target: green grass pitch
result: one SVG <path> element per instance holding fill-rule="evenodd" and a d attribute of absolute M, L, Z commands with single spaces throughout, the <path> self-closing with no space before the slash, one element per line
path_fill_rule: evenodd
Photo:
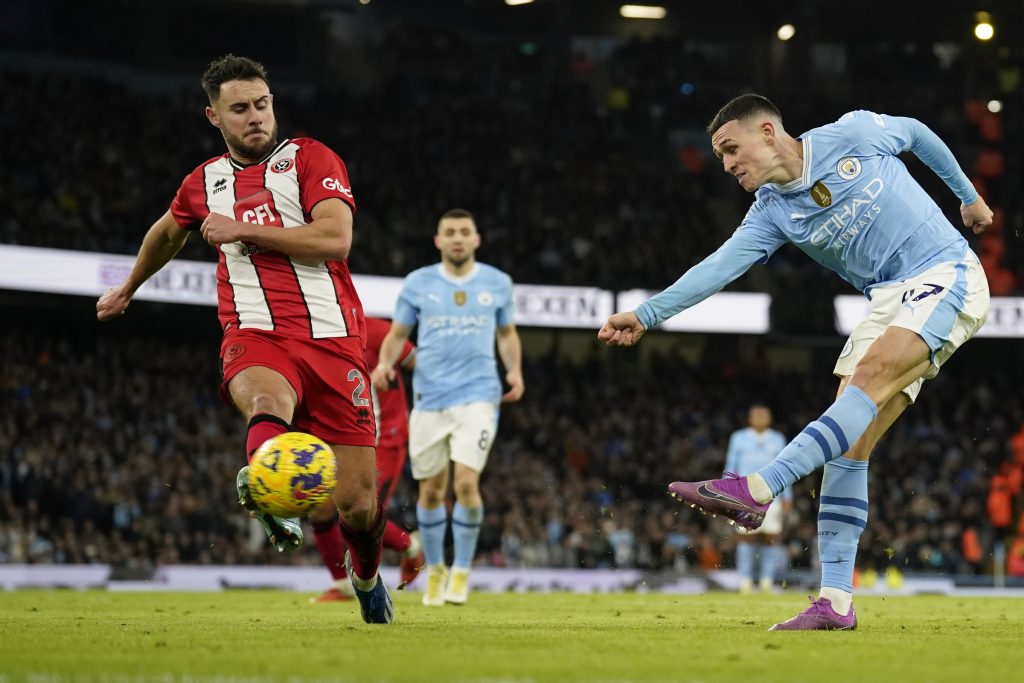
<path fill-rule="evenodd" d="M 308 605 L 308 594 L 267 591 L 234 591 L 207 594 L 25 591 L 0 593 L 0 682 L 72 683 L 190 683 L 260 681 L 443 681 L 452 683 L 478 681 L 635 681 L 866 682 L 1019 680 L 1024 667 L 1024 600 L 956 597 L 858 598 L 859 629 L 855 632 L 767 633 L 768 626 L 806 606 L 806 598 L 796 593 L 775 596 L 618 594 L 474 594 L 464 607 L 423 608 L 416 593 L 395 593 L 397 622 L 390 626 L 363 625 L 353 603 Z"/>

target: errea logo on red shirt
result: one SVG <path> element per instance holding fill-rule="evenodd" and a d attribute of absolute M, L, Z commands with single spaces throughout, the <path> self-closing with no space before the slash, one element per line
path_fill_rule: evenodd
<path fill-rule="evenodd" d="M 345 186 L 342 182 L 335 178 L 328 177 L 328 178 L 323 179 L 322 184 L 325 189 L 338 192 L 347 197 L 352 198 L 352 192 L 350 188 Z"/>

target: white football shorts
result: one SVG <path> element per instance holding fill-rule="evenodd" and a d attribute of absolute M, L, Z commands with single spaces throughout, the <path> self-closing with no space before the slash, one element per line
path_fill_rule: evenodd
<path fill-rule="evenodd" d="M 871 313 L 852 332 L 835 365 L 834 374 L 838 377 L 849 377 L 871 344 L 889 326 L 901 327 L 919 333 L 931 350 L 931 366 L 924 376 L 903 389 L 911 403 L 915 402 L 924 380 L 935 377 L 943 363 L 964 343 L 975 335 L 988 318 L 990 297 L 987 279 L 981 264 L 973 260 L 939 264 L 905 281 L 875 288 L 870 291 Z"/>
<path fill-rule="evenodd" d="M 461 463 L 477 472 L 483 472 L 497 430 L 498 412 L 496 404 L 488 402 L 475 402 L 437 410 L 412 410 L 410 416 L 409 456 L 413 477 L 417 480 L 427 479 L 444 471 L 450 461 Z"/>

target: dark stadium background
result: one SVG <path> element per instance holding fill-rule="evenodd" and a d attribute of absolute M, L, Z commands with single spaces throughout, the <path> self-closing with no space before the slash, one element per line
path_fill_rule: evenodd
<path fill-rule="evenodd" d="M 790 3 L 785 9 L 762 3 L 663 2 L 669 15 L 660 23 L 621 19 L 616 2 L 545 0 L 515 8 L 496 0 L 449 2 L 400 1 L 77 2 L 0 0 L 0 134 L 6 142 L 0 170 L 0 243 L 131 255 L 188 170 L 224 148 L 204 119 L 198 77 L 208 60 L 228 51 L 257 58 L 268 66 L 283 136 L 307 134 L 327 142 L 347 161 L 359 208 L 351 267 L 357 273 L 396 276 L 435 260 L 430 234 L 441 211 L 459 205 L 476 212 L 485 242 L 478 258 L 507 270 L 519 283 L 661 289 L 729 235 L 750 202 L 712 157 L 701 129 L 722 103 L 742 91 L 757 91 L 775 100 L 794 134 L 859 107 L 920 118 L 944 138 L 998 215 L 984 237 L 969 236 L 998 296 L 1024 295 L 1024 209 L 1020 189 L 1024 126 L 1024 4 L 1017 2 Z M 652 333 L 637 350 L 605 349 L 590 330 L 524 329 L 527 397 L 507 410 L 484 481 L 487 515 L 477 562 L 496 566 L 635 567 L 669 575 L 731 565 L 733 540 L 724 529 L 679 511 L 663 493 L 665 482 L 720 472 L 729 432 L 742 426 L 750 402 L 767 400 L 787 437 L 817 415 L 835 391 L 830 365 L 843 345 L 833 317 L 833 297 L 854 290 L 789 247 L 728 288 L 772 295 L 771 326 L 766 335 Z M 243 441 L 242 420 L 217 400 L 217 322 L 212 308 L 136 302 L 123 320 L 99 326 L 91 298 L 0 290 L 0 563 L 104 563 L 138 577 L 163 563 L 317 563 L 314 551 L 282 557 L 250 536 L 232 493 Z M 861 542 L 860 570 L 956 575 L 961 583 L 991 583 L 997 547 L 1009 548 L 1012 572 L 1024 572 L 1023 496 L 1024 418 L 1021 338 L 972 340 L 926 388 L 871 461 L 871 522 Z M 815 476 L 801 484 L 786 532 L 792 578 L 814 581 Z M 929 170 L 910 158 L 907 164 L 958 226 L 957 200 Z M 413 489 L 407 480 L 395 497 L 390 514 L 412 524 Z M 978 10 L 991 13 L 996 38 L 984 44 L 971 35 Z M 194 237 L 181 257 L 212 261 L 213 250 Z M 787 21 L 798 31 L 786 44 L 774 32 Z"/>

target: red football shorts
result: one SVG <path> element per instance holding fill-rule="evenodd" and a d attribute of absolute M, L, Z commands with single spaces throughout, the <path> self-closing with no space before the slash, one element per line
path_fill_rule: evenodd
<path fill-rule="evenodd" d="M 298 401 L 291 423 L 298 430 L 312 434 L 332 445 L 375 446 L 376 430 L 368 373 L 366 367 L 362 342 L 358 337 L 315 339 L 296 338 L 265 330 L 233 329 L 224 335 L 221 350 L 222 374 L 221 397 L 230 404 L 229 382 L 241 371 L 250 367 L 264 367 L 283 375 L 297 393 Z"/>
<path fill-rule="evenodd" d="M 378 497 L 385 506 L 401 477 L 408 453 L 407 443 L 399 443 L 390 445 L 379 444 L 376 448 L 376 460 L 378 491 Z"/>

